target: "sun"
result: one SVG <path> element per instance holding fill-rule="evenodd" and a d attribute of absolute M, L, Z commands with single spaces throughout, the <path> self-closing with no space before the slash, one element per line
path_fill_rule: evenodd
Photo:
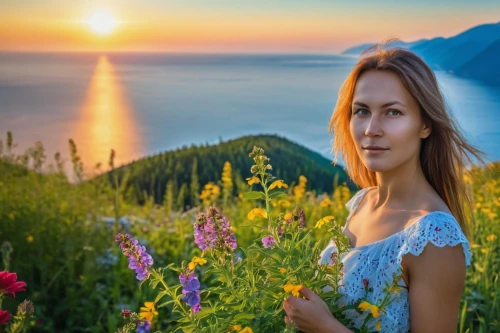
<path fill-rule="evenodd" d="M 114 30 L 117 25 L 117 21 L 110 12 L 103 10 L 99 10 L 91 14 L 87 21 L 88 26 L 95 32 L 100 35 L 108 35 Z"/>

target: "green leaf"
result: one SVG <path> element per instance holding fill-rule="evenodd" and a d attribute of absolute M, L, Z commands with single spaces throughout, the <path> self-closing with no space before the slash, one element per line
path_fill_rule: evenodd
<path fill-rule="evenodd" d="M 286 197 L 289 195 L 285 192 L 281 191 L 277 191 L 272 193 L 268 196 L 271 198 L 275 198 Z"/>
<path fill-rule="evenodd" d="M 255 314 L 239 314 L 234 317 L 234 319 L 236 322 L 244 320 L 250 320 L 254 318 L 255 318 Z"/>
<path fill-rule="evenodd" d="M 196 327 L 196 326 L 192 324 L 193 325 L 186 326 L 182 326 L 182 332 L 186 333 L 190 333 L 193 332 Z"/>
<path fill-rule="evenodd" d="M 265 199 L 265 195 L 263 192 L 257 191 L 251 191 L 243 194 L 244 199 L 251 200 L 261 199 Z"/>
<path fill-rule="evenodd" d="M 159 302 L 161 299 L 162 298 L 167 295 L 169 295 L 168 291 L 164 290 L 165 291 L 160 292 L 157 296 L 154 302 L 155 304 Z"/>
<path fill-rule="evenodd" d="M 169 304 L 176 302 L 174 300 L 170 300 L 168 301 L 167 301 L 156 306 L 156 308 L 161 308 L 168 305 Z"/>

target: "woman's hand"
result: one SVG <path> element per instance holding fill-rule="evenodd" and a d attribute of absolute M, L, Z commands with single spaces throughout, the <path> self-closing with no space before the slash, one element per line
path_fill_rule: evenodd
<path fill-rule="evenodd" d="M 331 314 L 327 305 L 319 296 L 309 289 L 303 286 L 299 291 L 305 298 L 298 298 L 291 295 L 284 301 L 283 306 L 286 313 L 285 320 L 286 324 L 289 325 L 293 322 L 297 325 L 297 329 L 304 332 L 313 332 L 318 333 L 337 332 L 333 329 L 340 324 Z"/>

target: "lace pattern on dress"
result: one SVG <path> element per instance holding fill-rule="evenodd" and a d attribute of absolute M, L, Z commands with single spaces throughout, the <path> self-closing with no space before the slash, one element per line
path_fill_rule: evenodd
<path fill-rule="evenodd" d="M 382 240 L 352 248 L 338 259 L 336 245 L 332 240 L 321 254 L 319 262 L 323 264 L 331 265 L 340 259 L 344 265 L 344 275 L 342 280 L 340 290 L 343 296 L 339 301 L 339 306 L 357 303 L 365 294 L 364 282 L 374 289 L 368 296 L 368 301 L 372 304 L 379 304 L 385 295 L 384 288 L 393 281 L 393 276 L 401 272 L 401 263 L 404 255 L 409 254 L 417 256 L 421 254 L 429 242 L 439 247 L 462 245 L 464 253 L 466 265 L 470 265 L 472 255 L 469 243 L 454 216 L 444 212 L 434 211 L 421 216 L 408 227 Z M 394 301 L 385 308 L 385 312 L 378 318 L 368 320 L 368 327 L 375 328 L 376 322 L 380 320 L 381 332 L 408 332 L 410 328 L 408 290 L 402 278 L 397 284 L 401 287 L 395 297 Z M 357 192 L 345 205 L 349 212 L 343 231 L 365 193 L 374 187 L 368 187 Z M 361 327 L 366 317 L 367 313 L 360 314 L 357 310 L 347 310 L 343 312 L 350 321 L 349 327 L 353 329 Z"/>

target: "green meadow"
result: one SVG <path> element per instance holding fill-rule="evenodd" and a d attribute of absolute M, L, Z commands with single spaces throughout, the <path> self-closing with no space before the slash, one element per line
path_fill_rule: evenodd
<path fill-rule="evenodd" d="M 1 307 L 14 313 L 21 300 L 29 299 L 34 303 L 36 323 L 29 332 L 115 332 L 124 322 L 119 313 L 124 308 L 136 311 L 154 296 L 147 284 L 140 286 L 115 240 L 116 233 L 126 232 L 139 240 L 153 257 L 155 267 L 164 267 L 171 263 L 179 264 L 201 254 L 193 239 L 193 224 L 197 215 L 211 205 L 217 206 L 232 222 L 239 247 L 260 241 L 259 228 L 245 226 L 248 221 L 247 215 L 256 205 L 256 201 L 244 200 L 243 195 L 250 188 L 245 178 L 250 177 L 249 164 L 245 164 L 250 146 L 259 145 L 271 156 L 274 172 L 289 185 L 287 195 L 271 202 L 276 209 L 288 213 L 297 205 L 305 211 L 307 228 L 313 228 L 316 222 L 324 216 L 333 215 L 337 221 L 345 221 L 348 212 L 344 205 L 358 189 L 347 185 L 345 174 L 338 170 L 329 174 L 324 163 L 314 154 L 283 142 L 276 143 L 272 137 L 257 137 L 252 141 L 246 140 L 231 142 L 229 146 L 186 147 L 178 151 L 139 161 L 133 166 L 114 166 L 114 151 L 105 166 L 86 167 L 78 155 L 77 147 L 72 141 L 69 148 L 70 158 L 65 164 L 60 154 L 48 157 L 40 142 L 22 154 L 15 151 L 11 133 L 0 145 L 0 245 L 5 249 L 11 247 L 10 258 L 2 257 L 2 263 L 8 263 L 10 272 L 17 272 L 18 280 L 27 282 L 26 292 L 17 293 L 15 299 L 6 298 Z M 461 303 L 458 332 L 500 332 L 500 290 L 498 286 L 500 266 L 500 163 L 490 163 L 488 169 L 476 168 L 466 180 L 472 187 L 475 222 L 471 221 L 472 266 L 468 267 L 466 283 Z M 159 308 L 152 331 L 168 332 L 171 327 L 171 307 Z M 178 283 L 178 274 L 167 270 L 166 281 Z M 318 241 L 325 242 L 320 231 L 315 230 Z M 71 166 L 72 175 L 65 174 L 66 166 Z"/>

